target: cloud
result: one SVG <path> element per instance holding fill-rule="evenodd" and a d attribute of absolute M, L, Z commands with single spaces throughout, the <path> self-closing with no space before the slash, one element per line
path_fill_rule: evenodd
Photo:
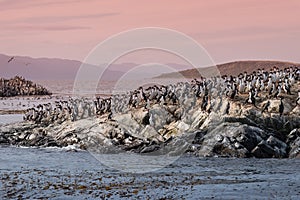
<path fill-rule="evenodd" d="M 83 26 L 74 26 L 66 25 L 60 26 L 56 25 L 52 26 L 41 26 L 23 25 L 18 25 L 16 26 L 9 26 L 9 29 L 28 31 L 61 31 L 78 30 L 84 30 L 91 29 L 91 27 Z"/>
<path fill-rule="evenodd" d="M 44 30 L 55 31 L 76 30 L 82 30 L 91 29 L 91 27 L 85 26 L 68 25 L 68 23 L 64 23 L 64 22 L 74 20 L 79 21 L 77 20 L 88 19 L 99 19 L 99 18 L 117 15 L 120 13 L 99 13 L 97 14 L 80 15 L 58 16 L 52 16 L 36 17 L 32 17 L 23 19 L 21 18 L 12 20 L 12 19 L 5 20 L 1 20 L 1 25 L 6 31 L 17 30 Z M 56 25 L 58 24 L 64 24 L 62 25 Z"/>
<path fill-rule="evenodd" d="M 96 19 L 104 17 L 113 16 L 120 14 L 121 13 L 116 13 L 112 12 L 110 13 L 100 13 L 96 14 L 80 15 L 61 16 L 51 16 L 37 17 L 33 17 L 27 18 L 23 20 L 19 20 L 21 21 L 31 23 L 52 23 L 66 21 L 70 20 L 87 19 L 91 19 L 95 18 Z"/>
<path fill-rule="evenodd" d="M 60 4 L 66 4 L 78 2 L 86 2 L 83 0 L 47 0 L 43 1 L 39 0 L 25 0 L 27 1 L 21 0 L 0 0 L 0 10 L 20 9 L 35 7 L 45 6 L 49 5 Z"/>
<path fill-rule="evenodd" d="M 268 38 L 276 36 L 282 36 L 286 34 L 298 34 L 300 30 L 300 26 L 287 26 L 283 27 L 283 26 L 279 27 L 269 26 L 251 26 L 249 27 L 236 27 L 229 29 L 218 29 L 209 31 L 205 31 L 189 34 L 193 37 L 199 39 L 203 41 L 224 42 L 228 41 L 237 40 L 244 40 L 262 38 Z"/>

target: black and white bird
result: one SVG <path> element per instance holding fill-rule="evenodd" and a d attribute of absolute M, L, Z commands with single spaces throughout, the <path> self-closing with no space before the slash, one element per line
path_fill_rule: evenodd
<path fill-rule="evenodd" d="M 256 103 L 255 105 L 256 101 L 254 94 L 254 92 L 252 89 L 250 92 L 249 90 L 249 95 L 246 101 L 246 103 L 248 103 L 253 104 L 256 108 Z"/>
<path fill-rule="evenodd" d="M 286 94 L 291 95 L 291 90 L 290 89 L 291 85 L 288 83 L 288 79 L 285 79 L 285 81 L 283 85 L 283 90 L 284 90 Z"/>
<path fill-rule="evenodd" d="M 282 115 L 284 110 L 283 97 L 281 97 L 279 108 L 279 111 L 281 117 Z"/>

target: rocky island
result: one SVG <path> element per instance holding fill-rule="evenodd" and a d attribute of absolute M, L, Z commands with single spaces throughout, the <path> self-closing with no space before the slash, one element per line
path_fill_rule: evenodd
<path fill-rule="evenodd" d="M 50 94 L 52 93 L 42 86 L 34 83 L 32 81 L 26 80 L 22 77 L 18 76 L 13 77 L 15 78 L 8 79 L 0 78 L 0 97 L 7 97 L 20 96 L 39 95 L 52 95 Z"/>
<path fill-rule="evenodd" d="M 184 82 L 163 86 L 152 85 L 147 88 L 142 87 L 124 94 L 117 94 L 107 98 L 98 97 L 94 99 L 84 98 L 71 98 L 66 101 L 56 101 L 55 103 L 41 104 L 26 111 L 23 122 L 0 126 L 0 145 L 38 146 L 46 147 L 51 146 L 60 147 L 74 145 L 79 148 L 104 153 L 133 152 L 143 154 L 160 154 L 177 155 L 184 152 L 190 152 L 198 156 L 241 157 L 274 158 L 300 158 L 300 69 L 296 67 L 287 67 L 283 69 L 274 67 L 269 71 L 260 68 L 252 73 L 242 73 L 236 76 L 227 76 L 195 79 L 190 82 Z"/>

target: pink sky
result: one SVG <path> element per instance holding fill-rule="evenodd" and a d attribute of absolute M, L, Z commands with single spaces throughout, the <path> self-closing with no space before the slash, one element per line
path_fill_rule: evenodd
<path fill-rule="evenodd" d="M 12 55 L 24 55 L 34 57 L 52 57 L 73 59 L 82 61 L 96 45 L 110 36 L 129 29 L 152 26 L 173 29 L 184 33 L 198 41 L 205 48 L 216 63 L 221 63 L 234 60 L 263 59 L 282 60 L 300 62 L 300 1 L 296 0 L 283 1 L 279 0 L 216 0 L 212 1 L 196 0 L 183 1 L 175 0 L 154 1 L 138 0 L 117 1 L 113 0 L 105 1 L 91 0 L 0 0 L 0 53 Z"/>

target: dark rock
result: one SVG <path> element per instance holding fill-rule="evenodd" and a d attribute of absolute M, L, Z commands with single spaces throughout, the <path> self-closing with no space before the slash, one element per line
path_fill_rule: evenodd
<path fill-rule="evenodd" d="M 286 144 L 278 139 L 272 136 L 271 136 L 266 140 L 268 141 L 266 141 L 268 145 L 269 145 L 274 149 L 275 153 L 274 157 L 281 158 L 288 156 L 287 155 L 287 151 L 286 153 L 287 148 L 287 144 Z"/>
<path fill-rule="evenodd" d="M 197 155 L 202 156 L 212 156 L 214 155 L 240 157 L 249 157 L 249 153 L 258 143 L 262 141 L 262 137 L 266 137 L 266 133 L 262 130 L 256 127 L 245 125 L 238 123 L 230 123 L 226 122 L 221 124 L 214 129 L 210 131 L 203 137 L 200 150 L 198 151 Z"/>
<path fill-rule="evenodd" d="M 6 135 L 1 134 L 0 137 L 0 144 L 9 144 L 10 143 L 9 140 L 4 136 Z"/>
<path fill-rule="evenodd" d="M 56 141 L 52 140 L 47 141 L 44 145 L 46 147 L 61 147 L 61 145 L 59 145 Z"/>
<path fill-rule="evenodd" d="M 273 157 L 273 156 L 275 153 L 274 149 L 263 140 L 263 141 L 260 142 L 251 152 L 255 157 L 260 158 L 269 158 Z"/>
<path fill-rule="evenodd" d="M 289 144 L 294 141 L 299 137 L 300 137 L 300 129 L 293 129 L 289 134 L 287 137 L 286 143 Z"/>
<path fill-rule="evenodd" d="M 161 147 L 159 145 L 155 144 L 153 145 L 147 146 L 143 148 L 140 152 L 141 153 L 150 153 L 155 151 L 159 149 Z"/>
<path fill-rule="evenodd" d="M 131 143 L 132 144 L 124 145 L 124 147 L 122 149 L 126 151 L 135 150 L 133 151 L 137 152 L 139 151 L 139 147 L 140 147 L 144 144 L 143 141 L 139 140 L 136 140 Z"/>

